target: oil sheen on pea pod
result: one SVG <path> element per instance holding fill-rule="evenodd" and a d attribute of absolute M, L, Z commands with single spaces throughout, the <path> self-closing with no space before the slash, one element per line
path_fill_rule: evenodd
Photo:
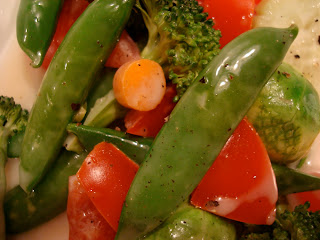
<path fill-rule="evenodd" d="M 248 119 L 254 126 L 265 145 L 272 161 L 284 164 L 299 160 L 306 155 L 312 143 L 320 130 L 320 103 L 318 93 L 307 79 L 300 73 L 288 64 L 283 63 L 272 76 L 266 85 L 262 90 L 256 101 L 248 113 Z"/>
<path fill-rule="evenodd" d="M 157 136 L 136 175 L 129 190 L 122 210 L 116 239 L 120 240 L 131 239 L 136 239 L 143 236 L 157 227 L 173 214 L 177 208 L 182 202 L 186 201 L 192 192 L 203 177 L 223 147 L 225 143 L 251 106 L 261 90 L 273 73 L 281 63 L 290 45 L 296 37 L 298 30 L 296 25 L 286 29 L 262 28 L 251 30 L 241 35 L 224 47 L 219 55 L 214 58 L 208 66 L 199 76 L 182 97 L 171 114 L 168 121 L 162 128 Z"/>
<path fill-rule="evenodd" d="M 17 32 L 17 39 L 20 46 L 23 51 L 29 56 L 32 61 L 32 67 L 40 67 L 42 63 L 53 37 L 55 31 L 59 16 L 64 0 L 21 0 L 17 17 L 17 22 L 16 26 Z"/>
<path fill-rule="evenodd" d="M 105 62 L 111 53 L 130 15 L 135 0 L 96 0 L 91 3 L 77 20 L 67 34 L 56 53 L 44 77 L 38 96 L 32 109 L 23 142 L 19 172 L 20 181 L 20 185 L 26 192 L 30 192 L 43 177 L 55 160 L 67 134 L 66 127 L 72 120 L 73 115 L 77 111 L 78 107 L 82 105 L 95 78 L 97 73 L 102 69 Z"/>
<path fill-rule="evenodd" d="M 165 221 L 163 225 L 162 225 L 144 239 L 147 240 L 168 240 L 173 239 L 177 240 L 196 239 L 225 240 L 236 240 L 236 229 L 234 225 L 229 221 L 216 215 L 212 214 L 200 209 L 195 208 L 187 204 L 182 204 L 172 216 Z"/>

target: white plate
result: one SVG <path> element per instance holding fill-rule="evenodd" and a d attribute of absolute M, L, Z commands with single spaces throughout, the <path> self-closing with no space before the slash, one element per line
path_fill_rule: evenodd
<path fill-rule="evenodd" d="M 30 61 L 26 55 L 22 52 L 17 43 L 15 30 L 17 10 L 18 10 L 19 0 L 14 0 L 6 1 L 2 0 L 0 3 L 0 87 L 0 95 L 4 95 L 12 97 L 25 108 L 30 110 L 35 99 L 44 73 L 43 69 L 34 69 L 29 65 Z M 28 239 L 37 240 L 58 240 L 66 240 L 69 238 L 68 233 L 68 224 L 65 212 L 53 220 L 30 231 L 25 233 L 9 237 L 10 240 L 24 240 Z M 9 189 L 15 186 L 18 182 L 18 161 L 10 159 L 6 170 L 8 177 L 8 187 Z"/>

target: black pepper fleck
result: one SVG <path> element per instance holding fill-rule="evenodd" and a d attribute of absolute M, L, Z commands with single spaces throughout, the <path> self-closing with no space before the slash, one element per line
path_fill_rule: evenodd
<path fill-rule="evenodd" d="M 300 59 L 300 55 L 297 54 L 293 56 L 297 59 Z"/>
<path fill-rule="evenodd" d="M 199 82 L 202 83 L 206 83 L 206 81 L 204 77 L 200 79 Z"/>
<path fill-rule="evenodd" d="M 73 103 L 72 102 L 71 107 L 73 111 L 78 111 L 79 110 L 81 105 L 78 103 Z"/>

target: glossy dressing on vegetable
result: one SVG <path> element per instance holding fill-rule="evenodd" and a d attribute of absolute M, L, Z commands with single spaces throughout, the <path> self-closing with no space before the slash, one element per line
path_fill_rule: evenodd
<path fill-rule="evenodd" d="M 29 63 L 22 53 L 14 39 L 13 28 L 11 28 L 11 37 L 9 42 L 8 40 L 6 47 L 2 47 L 0 55 L 0 75 L 1 93 L 7 95 L 14 96 L 17 101 L 27 108 L 30 109 L 34 100 L 43 73 L 36 71 L 29 67 Z M 11 237 L 8 239 L 35 239 L 33 240 L 42 239 L 45 235 L 47 240 L 59 239 L 64 240 L 68 239 L 68 231 L 66 215 L 62 214 L 54 220 L 29 232 L 16 237 Z M 310 167 L 315 171 L 317 167 L 320 173 L 320 138 L 319 136 L 310 152 L 309 163 Z M 3 16 L 2 11 L 1 12 L 1 16 Z"/>

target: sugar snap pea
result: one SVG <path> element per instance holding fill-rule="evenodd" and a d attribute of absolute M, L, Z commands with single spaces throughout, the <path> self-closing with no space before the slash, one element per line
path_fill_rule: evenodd
<path fill-rule="evenodd" d="M 68 189 L 68 180 L 69 176 L 73 175 L 77 172 L 86 156 L 85 152 L 79 155 L 65 150 L 59 156 L 55 165 L 48 173 L 43 180 L 34 190 L 30 195 L 26 193 L 18 186 L 12 189 L 6 194 L 4 202 L 4 207 L 6 223 L 6 229 L 7 233 L 20 233 L 31 229 L 53 218 L 65 210 L 67 205 Z"/>
<path fill-rule="evenodd" d="M 91 151 L 95 145 L 103 141 L 110 142 L 114 144 L 137 163 L 141 164 L 145 156 L 148 152 L 152 144 L 153 140 L 152 138 L 145 138 L 132 136 L 132 135 L 106 128 L 99 128 L 74 124 L 69 124 L 67 129 L 78 137 L 78 138 L 87 151 Z M 272 167 L 275 173 L 278 190 L 279 195 L 285 195 L 293 193 L 316 190 L 320 189 L 320 178 L 307 174 L 301 172 L 297 170 L 289 168 L 283 165 L 272 163 Z"/>
<path fill-rule="evenodd" d="M 103 141 L 109 142 L 115 145 L 128 156 L 133 160 L 139 164 L 141 164 L 153 141 L 153 138 L 145 138 L 139 137 L 132 135 L 119 131 L 108 128 L 100 128 L 82 125 L 72 124 L 68 124 L 67 129 L 70 132 L 76 135 L 85 149 L 89 152 L 93 149 L 95 145 Z"/>
<path fill-rule="evenodd" d="M 157 136 L 136 175 L 132 183 L 123 206 L 118 229 L 116 239 L 136 239 L 143 236 L 154 229 L 169 217 L 182 202 L 186 200 L 205 174 L 231 134 L 244 116 L 267 81 L 280 64 L 288 49 L 298 32 L 297 27 L 293 26 L 287 29 L 263 28 L 251 30 L 241 35 L 223 48 L 221 52 L 198 77 L 181 99 L 171 114 L 169 120 L 163 127 Z"/>
<path fill-rule="evenodd" d="M 18 42 L 22 50 L 29 56 L 32 61 L 32 67 L 40 67 L 42 63 L 48 48 L 52 40 L 57 24 L 60 11 L 61 11 L 64 0 L 56 0 L 52 1 L 44 0 L 21 0 L 18 12 L 16 25 L 17 37 Z"/>
<path fill-rule="evenodd" d="M 97 72 L 103 68 L 104 63 L 113 49 L 130 15 L 135 0 L 95 0 L 89 6 L 78 19 L 68 33 L 56 53 L 47 71 L 41 86 L 40 91 L 33 106 L 26 131 L 21 152 L 21 159 L 19 171 L 20 185 L 26 192 L 30 192 L 41 179 L 56 158 L 62 144 L 66 135 L 66 126 L 72 119 L 74 112 L 84 101 Z"/>

